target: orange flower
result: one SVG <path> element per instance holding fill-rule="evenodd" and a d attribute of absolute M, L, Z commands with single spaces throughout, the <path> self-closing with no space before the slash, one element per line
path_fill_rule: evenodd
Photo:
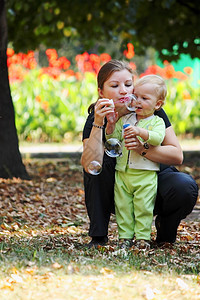
<path fill-rule="evenodd" d="M 191 75 L 193 73 L 193 69 L 192 68 L 188 66 L 189 67 L 186 67 L 184 68 L 184 72 L 189 75 Z"/>
<path fill-rule="evenodd" d="M 42 100 L 40 95 L 37 95 L 35 99 L 36 101 L 40 103 Z"/>
<path fill-rule="evenodd" d="M 165 66 L 169 64 L 170 63 L 166 60 L 164 60 L 163 63 Z"/>
<path fill-rule="evenodd" d="M 93 68 L 91 62 L 89 61 L 85 61 L 84 66 L 84 72 L 93 72 Z"/>
<path fill-rule="evenodd" d="M 7 48 L 7 57 L 12 57 L 14 54 L 14 50 L 10 48 Z"/>
<path fill-rule="evenodd" d="M 37 65 L 37 63 L 34 56 L 34 52 L 32 51 L 28 51 L 28 54 L 21 53 L 15 54 L 14 55 L 14 51 L 12 52 L 11 50 L 13 49 L 8 48 L 8 55 L 7 64 L 9 68 L 12 65 L 10 64 L 17 65 L 15 64 L 21 65 L 28 69 L 34 69 Z"/>
<path fill-rule="evenodd" d="M 82 80 L 83 78 L 83 77 L 82 73 L 78 72 L 77 73 L 76 71 L 75 76 L 77 80 Z"/>
<path fill-rule="evenodd" d="M 177 73 L 176 71 L 174 77 L 181 80 L 187 80 L 188 78 L 188 76 L 182 72 L 181 71 L 177 71 Z"/>
<path fill-rule="evenodd" d="M 56 60 L 58 56 L 57 51 L 54 49 L 47 49 L 46 52 L 47 57 L 50 59 Z"/>
<path fill-rule="evenodd" d="M 134 45 L 133 47 L 132 43 L 128 43 L 127 46 L 128 50 L 124 50 L 124 52 L 123 53 L 126 58 L 131 59 L 135 54 L 134 49 Z"/>
<path fill-rule="evenodd" d="M 65 73 L 66 77 L 68 77 L 75 76 L 75 72 L 72 70 L 67 70 Z"/>
<path fill-rule="evenodd" d="M 47 111 L 49 107 L 49 105 L 48 101 L 44 101 L 41 103 L 41 107 L 42 107 L 44 111 Z"/>
<path fill-rule="evenodd" d="M 175 77 L 175 73 L 176 73 L 173 66 L 170 64 L 169 64 L 164 68 L 165 74 L 165 78 L 168 79 Z"/>
<path fill-rule="evenodd" d="M 8 70 L 9 72 L 9 80 L 10 82 L 19 81 L 23 81 L 24 77 L 25 76 L 27 72 L 21 65 L 17 65 L 11 64 Z"/>
<path fill-rule="evenodd" d="M 66 57 L 60 57 L 58 60 L 60 64 L 60 68 L 62 69 L 66 69 L 65 70 L 69 68 L 71 63 L 70 62 Z"/>
<path fill-rule="evenodd" d="M 141 77 L 145 75 L 152 74 L 157 74 L 158 72 L 158 66 L 156 65 L 152 65 L 148 67 L 142 75 L 141 73 L 142 76 Z"/>
<path fill-rule="evenodd" d="M 86 52 L 85 51 L 82 55 L 84 59 L 85 60 L 89 60 L 90 55 Z"/>
<path fill-rule="evenodd" d="M 137 67 L 136 67 L 135 63 L 131 62 L 130 61 L 129 66 L 130 66 L 132 70 L 136 70 Z"/>
<path fill-rule="evenodd" d="M 75 56 L 75 60 L 78 61 L 83 61 L 84 59 L 84 57 L 80 54 L 79 54 Z"/>
<path fill-rule="evenodd" d="M 184 93 L 181 95 L 183 95 L 183 99 L 186 100 L 191 100 L 191 96 L 189 92 L 186 90 L 182 92 Z"/>
<path fill-rule="evenodd" d="M 110 55 L 106 53 L 102 53 L 101 55 L 100 53 L 100 60 L 103 62 L 107 62 L 111 60 L 111 56 Z"/>
<path fill-rule="evenodd" d="M 41 68 L 39 77 L 41 77 L 42 74 L 46 74 L 53 78 L 57 80 L 59 77 L 61 73 L 61 72 L 58 68 L 52 67 L 47 67 L 45 68 Z"/>
<path fill-rule="evenodd" d="M 89 58 L 91 62 L 98 63 L 100 63 L 100 57 L 98 55 L 94 54 L 90 54 Z"/>

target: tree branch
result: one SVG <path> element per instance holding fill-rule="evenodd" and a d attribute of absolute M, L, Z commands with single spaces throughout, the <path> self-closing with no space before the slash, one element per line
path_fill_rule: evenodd
<path fill-rule="evenodd" d="M 177 0 L 178 3 L 183 6 L 188 8 L 193 13 L 196 15 L 198 14 L 198 16 L 200 12 L 199 5 L 199 1 L 197 5 L 195 5 L 195 2 L 189 3 L 187 2 L 189 1 L 181 0 Z M 190 5 L 192 4 L 194 3 L 194 5 Z"/>

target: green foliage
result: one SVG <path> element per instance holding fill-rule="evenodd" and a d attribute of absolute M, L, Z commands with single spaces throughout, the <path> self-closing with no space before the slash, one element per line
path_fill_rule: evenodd
<path fill-rule="evenodd" d="M 83 80 L 78 80 L 74 77 L 64 78 L 58 81 L 47 75 L 43 74 L 38 81 L 39 70 L 32 70 L 27 74 L 22 82 L 14 82 L 11 86 L 12 97 L 15 108 L 16 122 L 19 138 L 23 140 L 59 141 L 64 139 L 66 132 L 73 132 L 74 136 L 82 131 L 87 114 L 87 110 L 89 103 L 95 102 L 97 99 L 97 93 L 94 73 L 85 73 Z"/>
<path fill-rule="evenodd" d="M 19 82 L 16 81 L 11 84 L 12 97 L 15 108 L 16 120 L 16 124 L 20 140 L 48 141 L 55 142 L 64 140 L 67 133 L 72 132 L 74 137 L 82 131 L 87 115 L 87 109 L 89 105 L 97 100 L 96 76 L 92 73 L 86 72 L 81 80 L 77 79 L 74 75 L 67 78 L 61 76 L 59 80 L 53 78 L 46 74 L 39 76 L 40 72 L 39 69 L 28 71 L 23 81 Z M 191 84 L 190 80 L 178 81 L 174 79 L 166 80 L 168 93 L 164 108 L 175 130 L 176 134 L 184 134 L 189 132 L 195 135 L 200 135 L 200 121 L 199 117 L 200 105 L 200 88 L 194 88 Z"/>
<path fill-rule="evenodd" d="M 200 100 L 200 87 L 195 88 L 191 85 L 190 81 L 181 81 L 176 83 L 173 79 L 172 81 L 168 80 L 167 84 L 168 90 L 168 94 L 166 102 L 164 108 L 175 130 L 176 134 L 180 135 L 181 134 L 191 133 L 194 135 L 200 135 L 200 121 L 199 117 L 200 105 L 199 98 Z"/>
<path fill-rule="evenodd" d="M 121 49 L 122 51 L 128 42 L 132 42 L 138 55 L 145 54 L 147 47 L 153 47 L 158 51 L 161 59 L 167 59 L 168 61 L 177 60 L 181 53 L 189 53 L 192 58 L 200 56 L 200 38 L 199 15 L 200 12 L 198 0 L 184 0 L 180 1 L 172 0 L 151 1 L 141 0 L 108 0 L 84 1 L 80 0 L 68 1 L 46 1 L 30 0 L 25 2 L 21 0 L 16 1 L 12 0 L 7 0 L 7 10 L 8 32 L 9 41 L 12 42 L 16 51 L 22 50 L 35 49 L 41 44 L 45 44 L 48 47 L 60 48 L 64 41 L 78 41 L 80 46 L 84 46 L 84 50 L 90 50 L 94 45 L 101 46 L 100 42 L 112 41 L 121 43 Z"/>

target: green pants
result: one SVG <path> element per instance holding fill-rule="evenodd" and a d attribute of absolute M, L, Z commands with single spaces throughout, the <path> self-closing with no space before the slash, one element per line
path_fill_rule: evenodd
<path fill-rule="evenodd" d="M 119 239 L 131 239 L 135 236 L 136 239 L 141 239 L 150 240 L 153 215 L 154 204 L 157 191 L 157 174 L 155 171 L 143 170 L 138 170 L 127 168 L 125 172 L 117 171 L 116 169 L 115 176 L 115 205 L 116 219 L 118 227 Z"/>

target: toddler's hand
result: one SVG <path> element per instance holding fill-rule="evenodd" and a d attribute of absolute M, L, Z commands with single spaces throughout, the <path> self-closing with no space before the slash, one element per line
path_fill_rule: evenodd
<path fill-rule="evenodd" d="M 134 137 L 138 135 L 139 135 L 139 128 L 135 126 L 129 125 L 128 127 L 124 128 L 124 137 L 125 139 Z"/>

